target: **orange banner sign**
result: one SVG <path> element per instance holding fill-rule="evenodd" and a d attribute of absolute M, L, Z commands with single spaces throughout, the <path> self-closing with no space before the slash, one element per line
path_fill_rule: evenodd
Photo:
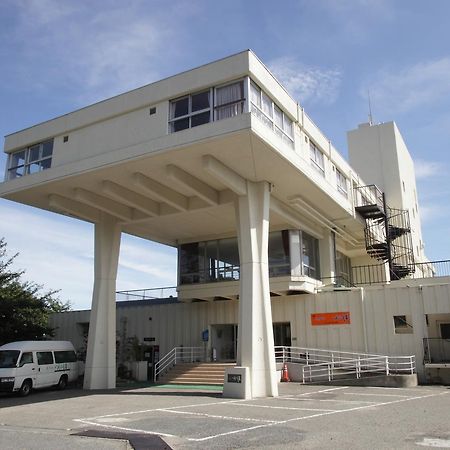
<path fill-rule="evenodd" d="M 311 314 L 311 323 L 313 326 L 322 325 L 331 325 L 346 324 L 350 324 L 350 312 L 334 312 L 330 313 L 317 313 Z"/>

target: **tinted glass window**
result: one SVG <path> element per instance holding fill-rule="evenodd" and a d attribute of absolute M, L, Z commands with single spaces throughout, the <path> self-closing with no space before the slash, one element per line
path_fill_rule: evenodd
<path fill-rule="evenodd" d="M 55 351 L 55 362 L 58 363 L 74 362 L 77 360 L 76 355 L 74 351 Z"/>
<path fill-rule="evenodd" d="M 192 112 L 198 111 L 209 108 L 210 104 L 209 99 L 209 91 L 208 91 L 192 95 Z"/>
<path fill-rule="evenodd" d="M 16 367 L 17 362 L 20 352 L 16 350 L 1 350 L 0 353 L 0 368 L 11 368 Z"/>
<path fill-rule="evenodd" d="M 193 127 L 204 124 L 210 122 L 210 112 L 208 111 L 200 114 L 194 115 L 193 115 L 191 119 L 191 127 Z"/>
<path fill-rule="evenodd" d="M 22 354 L 19 365 L 21 367 L 26 364 L 33 363 L 33 357 L 31 352 L 27 352 Z"/>
<path fill-rule="evenodd" d="M 53 144 L 53 139 L 52 141 L 48 141 L 43 143 L 42 157 L 44 158 L 47 157 L 52 156 Z"/>
<path fill-rule="evenodd" d="M 40 365 L 53 364 L 53 356 L 52 352 L 37 352 L 37 357 L 39 366 Z"/>
<path fill-rule="evenodd" d="M 184 118 L 186 119 L 181 119 L 176 121 L 172 123 L 172 131 L 175 132 L 183 130 L 189 128 L 189 118 Z"/>
<path fill-rule="evenodd" d="M 183 116 L 188 114 L 189 110 L 189 97 L 185 97 L 172 103 L 172 117 L 174 118 Z"/>

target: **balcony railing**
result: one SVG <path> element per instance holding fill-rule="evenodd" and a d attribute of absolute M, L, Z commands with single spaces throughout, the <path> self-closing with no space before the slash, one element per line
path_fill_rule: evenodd
<path fill-rule="evenodd" d="M 403 279 L 411 279 L 430 278 L 450 276 L 450 260 L 440 260 L 420 263 L 408 264 L 407 266 L 410 270 L 410 275 Z M 387 272 L 385 263 L 376 265 L 356 266 L 352 267 L 352 280 L 354 285 L 361 285 L 385 283 L 387 282 Z"/>
<path fill-rule="evenodd" d="M 177 298 L 177 292 L 176 287 L 162 287 L 160 288 L 156 288 L 140 289 L 132 290 L 116 291 L 116 301 L 128 301 L 147 300 L 151 300 L 171 298 Z"/>

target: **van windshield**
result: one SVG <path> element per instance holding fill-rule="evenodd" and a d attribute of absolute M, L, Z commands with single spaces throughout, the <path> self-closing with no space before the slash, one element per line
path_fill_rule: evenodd
<path fill-rule="evenodd" d="M 16 367 L 18 358 L 20 353 L 20 351 L 16 350 L 0 350 L 0 368 L 12 368 Z"/>

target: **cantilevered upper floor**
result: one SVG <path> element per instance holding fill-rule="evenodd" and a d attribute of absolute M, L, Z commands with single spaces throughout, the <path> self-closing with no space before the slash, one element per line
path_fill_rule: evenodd
<path fill-rule="evenodd" d="M 364 256 L 364 221 L 355 211 L 354 187 L 365 184 L 306 114 L 253 52 L 248 50 L 145 86 L 6 136 L 5 148 L 8 158 L 4 183 L 0 184 L 0 197 L 97 223 L 102 215 L 107 214 L 119 221 L 124 232 L 177 247 L 196 242 L 211 242 L 236 236 L 235 203 L 242 180 L 265 181 L 271 183 L 270 232 L 284 232 L 291 244 L 296 240 L 294 231 L 286 235 L 286 230 L 302 230 L 306 239 L 319 239 L 325 247 L 339 250 L 344 256 Z M 317 250 L 330 273 L 329 251 Z M 305 275 L 300 267 L 309 266 L 300 260 L 298 273 Z"/>

